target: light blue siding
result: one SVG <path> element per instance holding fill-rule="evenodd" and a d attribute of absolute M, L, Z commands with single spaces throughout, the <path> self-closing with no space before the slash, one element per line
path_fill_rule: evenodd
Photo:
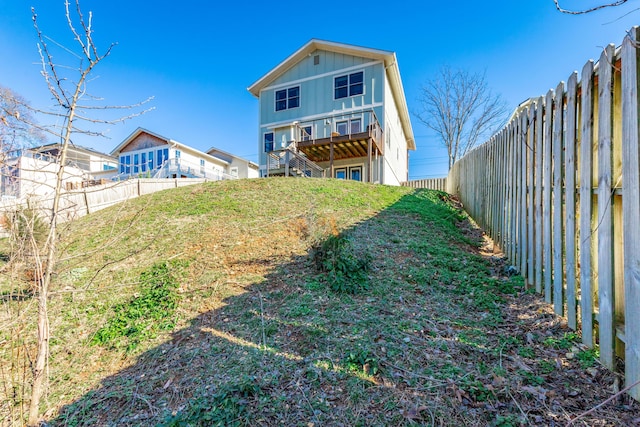
<path fill-rule="evenodd" d="M 264 134 L 272 131 L 274 135 L 274 149 L 278 150 L 283 148 L 291 141 L 297 137 L 293 122 L 305 126 L 309 125 L 313 127 L 313 134 L 315 138 L 329 137 L 335 126 L 336 121 L 361 117 L 363 130 L 370 124 L 371 116 L 369 112 L 373 110 L 381 126 L 385 125 L 384 105 L 385 101 L 385 71 L 383 62 L 360 57 L 325 51 L 316 50 L 279 77 L 260 93 L 260 105 L 259 110 L 260 124 L 259 141 L 260 165 L 266 165 L 266 155 L 264 151 Z M 334 78 L 354 73 L 363 71 L 363 94 L 334 100 Z M 276 111 L 275 101 L 276 91 L 290 88 L 300 86 L 299 107 Z M 353 160 L 344 164 L 349 166 L 362 165 L 365 174 L 363 160 Z M 326 125 L 323 118 L 331 118 L 330 124 Z M 318 64 L 314 65 L 315 55 L 319 56 Z M 380 169 L 379 164 L 373 164 L 376 170 Z"/>
<path fill-rule="evenodd" d="M 364 65 L 374 61 L 370 59 L 320 50 L 316 50 L 289 70 L 275 80 L 271 85 L 277 85 L 293 81 L 340 70 L 351 67 Z M 314 56 L 319 55 L 319 61 L 318 65 L 314 65 Z"/>
<path fill-rule="evenodd" d="M 379 104 L 383 102 L 384 90 L 383 82 L 384 78 L 384 69 L 383 64 L 363 58 L 323 51 L 317 51 L 280 76 L 272 85 L 261 92 L 260 101 L 260 120 L 262 124 L 284 123 L 316 115 L 329 113 L 346 109 L 369 108 L 374 104 Z M 364 71 L 364 93 L 361 95 L 334 100 L 334 78 L 344 74 L 349 74 L 358 71 Z M 300 107 L 278 111 L 275 110 L 275 91 L 295 86 L 300 86 Z M 315 54 L 320 55 L 320 62 L 317 66 L 313 64 Z M 356 65 L 357 69 L 349 69 Z"/>

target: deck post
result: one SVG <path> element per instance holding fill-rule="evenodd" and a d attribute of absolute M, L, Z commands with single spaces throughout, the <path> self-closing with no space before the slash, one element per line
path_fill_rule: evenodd
<path fill-rule="evenodd" d="M 288 150 L 286 151 L 285 152 L 285 176 L 288 177 L 290 172 L 289 170 L 290 154 Z"/>
<path fill-rule="evenodd" d="M 372 138 L 370 137 L 368 138 L 367 159 L 367 182 L 371 183 L 373 182 L 372 177 Z"/>
<path fill-rule="evenodd" d="M 333 178 L 334 176 L 334 164 L 333 166 L 334 160 L 334 143 L 332 142 L 330 142 L 330 163 L 329 170 L 330 174 L 329 178 Z"/>

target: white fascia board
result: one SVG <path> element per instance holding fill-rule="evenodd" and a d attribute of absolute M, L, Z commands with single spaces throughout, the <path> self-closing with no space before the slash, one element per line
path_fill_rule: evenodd
<path fill-rule="evenodd" d="M 301 60 L 310 53 L 316 50 L 323 50 L 368 58 L 373 59 L 391 62 L 394 57 L 393 52 L 386 51 L 352 45 L 315 39 L 312 39 L 307 43 L 271 70 L 250 86 L 248 87 L 248 91 L 256 97 L 259 97 L 260 91 Z"/>

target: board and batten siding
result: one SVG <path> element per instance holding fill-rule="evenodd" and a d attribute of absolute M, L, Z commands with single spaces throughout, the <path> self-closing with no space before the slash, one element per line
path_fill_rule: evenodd
<path fill-rule="evenodd" d="M 362 58 L 322 51 L 318 51 L 301 61 L 260 92 L 260 124 L 285 124 L 294 120 L 303 121 L 305 118 L 347 110 L 370 108 L 375 105 L 380 106 L 383 100 L 383 85 L 384 67 L 381 61 L 374 61 Z M 364 93 L 360 95 L 334 100 L 334 77 L 352 73 L 363 70 L 364 88 Z M 275 91 L 296 86 L 300 86 L 300 106 L 296 108 L 275 111 Z M 313 66 L 314 55 L 320 55 L 320 64 Z M 335 58 L 327 65 L 326 57 Z"/>
<path fill-rule="evenodd" d="M 378 116 L 379 120 L 383 120 L 384 154 L 382 169 L 385 184 L 396 185 L 400 185 L 408 179 L 408 149 L 406 140 L 395 100 L 389 82 L 385 79 L 384 92 L 384 105 L 385 103 L 384 118 Z"/>
<path fill-rule="evenodd" d="M 259 118 L 260 122 L 259 142 L 260 164 L 266 164 L 264 148 L 264 133 L 274 132 L 274 149 L 280 149 L 296 138 L 293 122 L 297 122 L 301 125 L 315 120 L 313 132 L 315 138 L 329 137 L 334 130 L 335 124 L 320 126 L 317 121 L 326 117 L 358 116 L 364 111 L 373 110 L 381 122 L 383 114 L 385 72 L 383 62 L 355 56 L 321 50 L 317 50 L 280 76 L 270 85 L 260 92 Z M 356 72 L 363 71 L 364 93 L 360 95 L 334 100 L 334 81 L 335 77 Z M 275 111 L 275 91 L 300 86 L 300 96 L 299 107 L 279 111 Z M 319 55 L 318 64 L 314 66 L 314 58 Z"/>
<path fill-rule="evenodd" d="M 589 347 L 599 346 L 601 364 L 615 370 L 615 356 L 625 360 L 625 388 L 635 399 L 640 400 L 640 122 L 638 85 L 640 66 L 638 48 L 640 29 L 634 26 L 617 50 L 614 45 L 607 45 L 597 63 L 588 60 L 579 76 L 574 72 L 544 96 L 530 100 L 520 105 L 505 128 L 454 164 L 447 178 L 447 191 L 458 195 L 470 215 L 501 247 L 509 262 L 518 268 L 527 285 L 542 294 L 558 315 L 565 316 L 571 329 L 581 328 L 583 343 Z"/>

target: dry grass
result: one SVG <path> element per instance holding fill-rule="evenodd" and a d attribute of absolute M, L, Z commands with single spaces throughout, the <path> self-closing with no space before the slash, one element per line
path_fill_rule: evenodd
<path fill-rule="evenodd" d="M 613 393 L 617 377 L 598 366 L 573 333 L 534 295 L 524 291 L 518 278 L 505 276 L 501 258 L 482 253 L 481 233 L 469 225 L 454 203 L 441 193 L 330 180 L 265 179 L 211 184 L 162 192 L 92 215 L 70 226 L 51 306 L 53 335 L 46 416 L 50 425 L 285 425 L 289 426 L 424 425 L 563 425 Z M 130 303 L 140 292 L 140 273 L 167 259 L 188 261 L 189 267 L 180 283 L 176 325 L 128 352 L 116 347 L 90 345 L 91 337 L 114 316 L 114 306 Z M 371 256 L 367 287 L 355 294 L 331 292 L 325 277 L 315 269 L 308 250 L 336 232 L 351 239 L 357 253 Z M 584 425 L 632 425 L 637 422 L 638 404 L 623 397 L 584 418 Z M 6 392 L 20 380 L 1 372 L 4 424 L 19 425 L 19 402 Z M 20 356 L 10 349 L 21 348 L 3 331 L 2 364 Z M 3 302 L 5 313 L 32 309 L 28 298 Z M 30 348 L 29 324 L 20 331 L 25 348 Z"/>

